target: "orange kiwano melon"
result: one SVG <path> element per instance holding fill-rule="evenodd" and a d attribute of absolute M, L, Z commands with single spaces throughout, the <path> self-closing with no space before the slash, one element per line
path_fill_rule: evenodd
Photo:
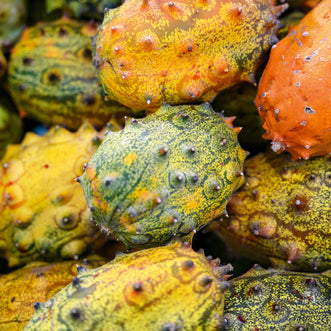
<path fill-rule="evenodd" d="M 326 155 L 331 153 L 331 40 L 331 0 L 324 0 L 301 20 L 286 37 L 273 47 L 269 61 L 261 79 L 257 96 L 255 100 L 259 112 L 264 122 L 263 126 L 267 132 L 263 138 L 272 140 L 272 148 L 276 153 L 285 150 L 290 152 L 293 159 L 303 158 L 307 159 L 312 156 Z"/>

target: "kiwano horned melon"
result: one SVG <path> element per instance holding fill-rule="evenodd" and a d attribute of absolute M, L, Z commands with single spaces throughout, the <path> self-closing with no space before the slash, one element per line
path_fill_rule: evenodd
<path fill-rule="evenodd" d="M 81 17 L 92 18 L 102 20 L 103 15 L 105 8 L 114 8 L 122 4 L 123 0 L 46 0 L 46 8 L 47 12 L 51 12 L 58 9 L 62 9 L 64 12 L 68 13 L 73 16 L 80 18 Z"/>
<path fill-rule="evenodd" d="M 272 149 L 276 152 L 289 151 L 294 159 L 302 158 L 307 159 L 312 156 L 322 156 L 331 153 L 331 32 L 331 0 L 324 0 L 301 20 L 285 38 L 275 45 L 271 52 L 270 58 L 261 79 L 257 96 L 255 100 L 258 110 L 264 122 L 263 128 L 267 131 L 263 138 L 272 140 Z"/>
<path fill-rule="evenodd" d="M 126 126 L 122 131 L 109 134 L 89 162 L 82 177 L 78 179 L 82 185 L 87 203 L 95 220 L 104 227 L 110 230 L 129 247 L 136 246 L 148 247 L 165 244 L 175 236 L 181 237 L 188 241 L 192 239 L 193 233 L 214 218 L 222 214 L 233 191 L 243 183 L 242 167 L 245 155 L 237 140 L 237 132 L 230 127 L 231 119 L 223 118 L 214 112 L 209 104 L 198 106 L 180 106 L 172 107 L 165 104 L 155 113 L 141 120 L 128 120 Z"/>
<path fill-rule="evenodd" d="M 272 330 L 277 331 L 289 330 L 306 331 L 313 331 L 330 330 L 331 300 L 331 278 L 325 274 L 310 274 L 272 270 L 267 271 L 256 265 L 244 275 L 234 279 L 230 289 L 225 294 L 224 322 L 223 330 L 234 331 L 268 331 Z"/>
<path fill-rule="evenodd" d="M 90 125 L 84 124 L 77 133 L 72 133 L 60 127 L 52 127 L 45 136 L 40 137 L 32 133 L 27 133 L 21 145 L 9 145 L 0 165 L 0 256 L 8 259 L 10 266 L 15 266 L 39 259 L 48 261 L 65 258 L 75 258 L 84 253 L 90 248 L 97 248 L 103 244 L 104 237 L 90 219 L 89 212 L 80 185 L 73 179 L 82 174 L 83 165 L 88 161 L 100 142 L 97 132 Z"/>
<path fill-rule="evenodd" d="M 48 264 L 45 262 L 32 262 L 28 265 L 22 268 L 5 275 L 0 275 L 0 286 L 1 290 L 0 297 L 0 330 L 23 330 L 25 326 L 32 317 L 34 313 L 34 306 L 39 305 L 35 302 L 43 302 L 48 300 L 74 279 L 77 275 L 76 263 L 82 264 L 88 268 L 95 268 L 100 266 L 106 262 L 99 256 L 92 256 L 87 259 L 74 262 L 70 261 Z"/>
<path fill-rule="evenodd" d="M 7 144 L 14 143 L 18 142 L 21 137 L 22 133 L 22 122 L 15 110 L 14 106 L 12 105 L 11 101 L 7 95 L 1 92 L 0 93 L 0 159 L 3 157 Z"/>
<path fill-rule="evenodd" d="M 92 64 L 91 36 L 97 31 L 93 22 L 88 25 L 64 17 L 56 22 L 44 23 L 39 24 L 24 31 L 21 39 L 12 51 L 9 66 L 9 88 L 15 102 L 21 113 L 47 124 L 58 124 L 63 125 L 70 129 L 77 129 L 85 119 L 89 119 L 92 124 L 99 127 L 105 124 L 112 114 L 128 110 L 114 102 L 105 102 L 96 71 Z"/>
<path fill-rule="evenodd" d="M 242 247 L 243 252 L 258 259 L 262 262 L 266 259 L 272 262 L 275 267 L 296 270 L 311 271 L 331 269 L 331 230 L 330 226 L 331 214 L 331 159 L 327 157 L 321 157 L 306 161 L 291 161 L 289 155 L 266 155 L 262 154 L 248 160 L 245 164 L 246 183 L 231 199 L 228 205 L 229 218 L 219 223 L 218 235 L 234 249 Z"/>
<path fill-rule="evenodd" d="M 219 330 L 223 308 L 223 291 L 229 287 L 230 283 L 223 280 L 227 278 L 226 273 L 233 269 L 230 265 L 219 267 L 219 259 L 211 260 L 200 254 L 193 251 L 189 245 L 175 243 L 169 246 L 149 249 L 126 255 L 119 256 L 111 262 L 94 270 L 85 270 L 79 266 L 79 275 L 75 280 L 47 302 L 37 305 L 35 314 L 24 330 L 91 330 L 95 331 L 102 330 L 122 331 L 143 330 L 209 330 Z"/>
<path fill-rule="evenodd" d="M 110 98 L 118 101 L 131 108 L 156 111 L 164 101 L 172 105 L 201 101 L 210 102 L 222 90 L 242 81 L 255 82 L 255 73 L 269 47 L 278 41 L 275 35 L 280 23 L 275 19 L 288 5 L 274 6 L 271 0 L 225 0 L 221 1 L 179 0 L 172 2 L 156 0 L 126 0 L 120 7 L 107 11 L 94 41 L 95 53 L 94 63 L 99 72 L 101 82 L 106 93 Z"/>

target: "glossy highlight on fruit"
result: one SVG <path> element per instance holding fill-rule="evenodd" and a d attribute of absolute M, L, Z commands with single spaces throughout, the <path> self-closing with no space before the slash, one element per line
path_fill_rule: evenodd
<path fill-rule="evenodd" d="M 275 6 L 270 0 L 249 0 L 223 1 L 179 0 L 171 2 L 156 0 L 127 0 L 119 7 L 105 12 L 104 20 L 98 31 L 94 41 L 95 56 L 94 63 L 99 72 L 100 79 L 107 96 L 133 109 L 142 109 L 154 112 L 165 102 L 172 105 L 203 101 L 211 102 L 220 91 L 243 81 L 255 82 L 255 73 L 272 44 L 278 41 L 275 34 L 279 27 L 277 18 L 288 5 Z"/>
<path fill-rule="evenodd" d="M 122 131 L 109 134 L 86 166 L 84 174 L 79 178 L 87 203 L 96 222 L 119 238 L 129 247 L 151 247 L 165 244 L 177 236 L 191 242 L 193 234 L 204 225 L 224 212 L 225 206 L 234 190 L 238 189 L 244 180 L 242 170 L 245 153 L 238 144 L 237 135 L 240 129 L 231 127 L 234 118 L 225 118 L 214 112 L 209 103 L 198 106 L 171 106 L 164 104 L 159 111 L 141 120 L 129 119 Z"/>
<path fill-rule="evenodd" d="M 219 267 L 219 259 L 214 260 L 206 258 L 203 253 L 195 253 L 189 245 L 176 242 L 168 246 L 149 249 L 126 255 L 120 255 L 114 260 L 103 266 L 93 270 L 89 270 L 79 267 L 77 279 L 48 301 L 37 306 L 33 317 L 26 327 L 25 331 L 32 330 L 112 330 L 117 331 L 146 330 L 219 330 L 223 308 L 223 294 L 230 284 L 224 280 L 229 277 L 225 274 L 233 269 L 230 265 Z"/>
<path fill-rule="evenodd" d="M 34 313 L 34 307 L 38 306 L 39 302 L 47 301 L 64 287 L 74 280 L 77 275 L 77 264 L 89 269 L 98 267 L 106 262 L 104 259 L 98 256 L 90 256 L 84 260 L 72 261 L 67 261 L 55 263 L 39 262 L 41 261 L 32 262 L 21 268 L 4 275 L 0 275 L 0 286 L 1 290 L 0 299 L 0 329 L 13 331 L 23 330 L 25 326 L 32 317 Z"/>
<path fill-rule="evenodd" d="M 27 116 L 49 125 L 62 125 L 70 129 L 77 129 L 87 119 L 94 125 L 100 128 L 106 123 L 113 114 L 124 113 L 132 114 L 128 109 L 113 101 L 105 102 L 97 74 L 92 64 L 91 36 L 96 33 L 96 25 L 92 22 L 87 24 L 72 20 L 65 16 L 54 22 L 41 23 L 25 30 L 21 38 L 12 51 L 8 69 L 9 73 L 8 81 L 10 92 L 22 116 Z"/>
<path fill-rule="evenodd" d="M 224 324 L 222 330 L 233 331 L 256 330 L 264 331 L 271 330 L 329 330 L 329 319 L 331 312 L 331 278 L 327 273 L 323 274 L 290 272 L 273 270 L 265 270 L 256 264 L 254 267 L 243 275 L 233 280 L 231 287 L 225 294 Z"/>
<path fill-rule="evenodd" d="M 324 0 L 304 17 L 298 24 L 294 26 L 289 34 L 273 47 L 267 66 L 263 73 L 259 86 L 258 93 L 255 100 L 257 108 L 264 122 L 263 126 L 266 131 L 264 139 L 271 139 L 272 149 L 276 152 L 286 151 L 290 152 L 294 160 L 300 158 L 307 159 L 314 156 L 323 156 L 331 153 L 331 49 L 331 0 Z"/>
<path fill-rule="evenodd" d="M 85 123 L 76 133 L 72 133 L 61 127 L 53 127 L 43 136 L 39 136 L 33 133 L 27 133 L 20 145 L 8 145 L 5 155 L 0 164 L 0 256 L 7 259 L 11 267 L 21 265 L 33 260 L 44 260 L 51 261 L 77 258 L 92 249 L 100 247 L 105 242 L 105 237 L 91 220 L 87 206 L 80 186 L 74 179 L 83 173 L 83 166 L 89 159 L 101 141 L 102 135 L 95 131 L 91 125 Z"/>
<path fill-rule="evenodd" d="M 331 269 L 331 231 L 330 227 L 331 213 L 331 159 L 327 157 L 321 157 L 308 160 L 292 161 L 289 155 L 267 154 L 261 154 L 247 160 L 244 165 L 246 182 L 239 191 L 233 195 L 227 207 L 229 217 L 218 223 L 218 234 L 236 254 L 252 257 L 258 261 L 271 263 L 277 268 L 313 272 Z"/>

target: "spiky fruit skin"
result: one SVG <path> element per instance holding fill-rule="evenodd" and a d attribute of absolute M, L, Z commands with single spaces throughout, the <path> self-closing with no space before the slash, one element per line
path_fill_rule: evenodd
<path fill-rule="evenodd" d="M 93 222 L 90 221 L 89 212 L 80 185 L 75 181 L 75 177 L 80 176 L 83 171 L 83 167 L 97 147 L 100 140 L 96 131 L 88 124 L 84 124 L 77 133 L 72 133 L 60 127 L 52 127 L 45 136 L 40 137 L 32 133 L 27 133 L 21 145 L 9 145 L 0 166 L 0 256 L 8 259 L 10 266 L 17 266 L 37 259 L 50 261 L 62 259 L 76 258 L 92 248 L 97 248 L 102 245 L 105 239 Z"/>
<path fill-rule="evenodd" d="M 326 330 L 330 330 L 331 298 L 331 279 L 327 274 L 305 273 L 290 272 L 273 270 L 267 271 L 256 265 L 245 274 L 233 280 L 233 283 L 230 288 L 225 294 L 225 299 L 224 318 L 225 322 L 222 330 L 234 331 L 255 330 L 264 331 L 273 330 L 277 331 L 284 330 L 307 330 L 311 331 Z"/>
<path fill-rule="evenodd" d="M 105 102 L 97 74 L 92 64 L 91 37 L 97 29 L 93 23 L 85 24 L 64 17 L 56 22 L 42 23 L 25 30 L 20 40 L 12 51 L 8 77 L 9 89 L 17 106 L 21 113 L 47 124 L 58 124 L 63 125 L 70 129 L 77 129 L 86 118 L 95 126 L 100 127 L 105 124 L 112 114 L 129 111 L 115 102 Z"/>
<path fill-rule="evenodd" d="M 130 247 L 137 246 L 148 247 L 161 245 L 167 243 L 176 235 L 190 241 L 194 232 L 214 218 L 222 214 L 233 191 L 243 183 L 242 165 L 246 154 L 238 144 L 237 133 L 229 124 L 233 119 L 223 118 L 214 112 L 209 103 L 198 106 L 175 106 L 163 105 L 159 111 L 141 120 L 127 121 L 127 125 L 122 131 L 108 135 L 91 159 L 80 179 L 87 203 L 95 220 L 109 230 Z"/>
<path fill-rule="evenodd" d="M 331 153 L 331 54 L 330 50 L 331 44 L 331 0 L 324 0 L 304 17 L 293 29 L 286 38 L 282 39 L 272 50 L 269 60 L 260 82 L 257 96 L 255 100 L 259 112 L 264 122 L 264 129 L 268 132 L 262 137 L 272 140 L 272 147 L 275 152 L 289 151 L 294 159 L 302 158 L 307 159 L 312 156 L 322 156 Z"/>
<path fill-rule="evenodd" d="M 254 101 L 257 91 L 256 87 L 248 83 L 244 83 L 239 86 L 223 91 L 217 96 L 212 105 L 216 111 L 224 111 L 224 116 L 234 116 L 236 117 L 233 124 L 242 128 L 242 130 L 238 136 L 239 144 L 246 150 L 255 154 L 260 151 L 264 151 L 268 144 L 261 136 L 266 132 L 262 127 L 263 123 L 261 118 L 257 112 Z"/>
<path fill-rule="evenodd" d="M 23 30 L 23 26 L 25 22 L 26 14 L 26 0 L 1 0 L 0 13 L 0 48 L 2 48 L 6 51 L 9 51 L 10 48 L 19 37 Z"/>
<path fill-rule="evenodd" d="M 68 261 L 49 264 L 45 262 L 32 262 L 26 266 L 16 270 L 8 274 L 0 276 L 0 285 L 1 289 L 0 300 L 0 329 L 14 331 L 23 330 L 25 326 L 32 317 L 34 313 L 34 307 L 40 302 L 44 302 L 48 300 L 63 288 L 73 281 L 77 275 L 77 264 L 82 265 L 86 268 L 96 268 L 105 263 L 104 259 L 98 256 L 92 256 L 87 259 L 76 261 Z"/>
<path fill-rule="evenodd" d="M 0 159 L 2 158 L 5 152 L 6 146 L 11 143 L 15 143 L 18 142 L 22 135 L 22 122 L 15 110 L 8 96 L 0 92 Z"/>
<path fill-rule="evenodd" d="M 80 1 L 74 0 L 46 0 L 46 8 L 47 12 L 51 12 L 55 10 L 60 9 L 64 11 L 64 12 L 68 12 L 75 17 L 79 18 L 82 17 L 92 18 L 102 20 L 105 8 L 113 8 L 117 7 L 122 4 L 123 0 L 78 0 Z"/>
<path fill-rule="evenodd" d="M 223 279 L 226 272 L 231 270 L 231 266 L 219 267 L 219 260 L 209 261 L 203 254 L 195 253 L 189 245 L 175 243 L 165 247 L 154 248 L 120 256 L 111 262 L 99 268 L 79 273 L 78 278 L 78 285 L 70 284 L 47 302 L 38 308 L 25 330 L 112 330 L 116 331 L 147 330 L 219 330 L 221 317 L 223 312 L 223 293 L 228 284 Z"/>
<path fill-rule="evenodd" d="M 289 155 L 261 154 L 244 162 L 246 182 L 240 190 L 234 194 L 228 205 L 229 218 L 219 222 L 220 229 L 218 233 L 229 247 L 237 248 L 242 250 L 241 254 L 248 254 L 262 262 L 266 259 L 272 262 L 276 268 L 313 272 L 326 270 L 331 268 L 331 231 L 330 227 L 331 211 L 330 203 L 331 197 L 331 188 L 330 184 L 331 174 L 331 160 L 327 157 L 321 157 L 305 161 L 291 161 Z"/>
<path fill-rule="evenodd" d="M 164 101 L 172 105 L 202 101 L 211 102 L 220 91 L 242 81 L 254 82 L 254 75 L 264 55 L 276 40 L 275 33 L 278 28 L 277 13 L 288 6 L 286 5 L 276 7 L 268 0 L 203 1 L 181 0 L 170 2 L 155 0 L 146 1 L 126 0 L 120 7 L 107 11 L 95 39 L 95 55 L 94 63 L 99 71 L 100 80 L 107 95 L 125 105 L 132 108 L 156 111 Z"/>

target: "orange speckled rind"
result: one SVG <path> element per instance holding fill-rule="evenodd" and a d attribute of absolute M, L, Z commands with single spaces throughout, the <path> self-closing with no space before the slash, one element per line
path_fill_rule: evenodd
<path fill-rule="evenodd" d="M 237 136 L 240 128 L 232 128 L 231 124 L 235 117 L 225 118 L 214 112 L 209 104 L 194 106 L 171 106 L 164 104 L 158 111 L 141 120 L 129 120 L 122 131 L 109 134 L 88 163 L 84 174 L 79 178 L 88 205 L 95 220 L 121 240 L 129 247 L 152 247 L 166 244 L 176 236 L 190 242 L 194 233 L 213 219 L 219 217 L 223 213 L 232 193 L 244 183 L 242 169 L 245 153 L 238 143 Z"/>
<path fill-rule="evenodd" d="M 255 100 L 257 108 L 264 122 L 264 127 L 267 132 L 263 138 L 272 140 L 272 147 L 275 152 L 286 150 L 290 152 L 294 160 L 300 158 L 307 159 L 313 156 L 322 156 L 331 153 L 331 50 L 331 0 L 324 0 L 301 20 L 288 35 L 273 47 L 268 63 L 261 79 L 257 96 Z"/>
<path fill-rule="evenodd" d="M 129 107 L 155 112 L 164 101 L 172 105 L 203 101 L 210 102 L 222 90 L 242 81 L 255 82 L 255 73 L 266 52 L 277 40 L 275 34 L 279 26 L 276 18 L 288 5 L 274 6 L 270 0 L 229 0 L 223 1 L 179 0 L 172 2 L 156 0 L 126 0 L 122 6 L 106 12 L 103 23 L 99 28 L 94 41 L 95 56 L 94 63 L 97 69 L 104 89 L 110 98 L 116 100 Z"/>
<path fill-rule="evenodd" d="M 86 259 L 75 261 L 68 261 L 49 264 L 45 262 L 36 261 L 29 264 L 8 274 L 0 276 L 0 285 L 1 289 L 0 300 L 0 329 L 5 330 L 16 331 L 23 330 L 25 326 L 32 317 L 34 313 L 34 305 L 38 302 L 43 302 L 48 300 L 64 287 L 70 283 L 77 275 L 77 269 L 76 264 L 81 265 L 87 268 L 95 268 L 105 263 L 104 259 L 98 256 L 91 256 Z"/>
<path fill-rule="evenodd" d="M 233 195 L 228 204 L 229 217 L 218 223 L 218 234 L 236 254 L 253 257 L 262 263 L 271 263 L 277 268 L 313 272 L 326 270 L 331 268 L 331 231 L 329 222 L 331 218 L 331 159 L 327 157 L 320 157 L 307 160 L 292 161 L 289 154 L 278 155 L 273 153 L 268 155 L 261 154 L 246 161 L 244 165 L 246 181 L 242 188 Z"/>
<path fill-rule="evenodd" d="M 25 330 L 49 330 L 52 326 L 59 330 L 64 327 L 74 330 L 112 330 L 116 331 L 147 330 L 219 330 L 223 311 L 223 291 L 231 285 L 223 280 L 227 278 L 226 273 L 232 269 L 230 265 L 219 267 L 219 259 L 213 260 L 208 259 L 202 254 L 194 252 L 188 244 L 174 243 L 168 246 L 149 249 L 126 255 L 121 255 L 111 262 L 97 269 L 79 272 L 76 284 L 70 284 L 47 302 L 39 306 Z"/>
<path fill-rule="evenodd" d="M 49 261 L 67 258 L 76 258 L 92 248 L 100 247 L 105 239 L 91 219 L 80 185 L 74 179 L 83 173 L 83 165 L 87 162 L 101 141 L 102 135 L 95 131 L 90 124 L 85 123 L 76 133 L 72 133 L 60 127 L 53 127 L 42 137 L 28 131 L 21 145 L 9 145 L 0 165 L 0 256 L 8 259 L 10 266 L 16 266 L 36 259 Z"/>

